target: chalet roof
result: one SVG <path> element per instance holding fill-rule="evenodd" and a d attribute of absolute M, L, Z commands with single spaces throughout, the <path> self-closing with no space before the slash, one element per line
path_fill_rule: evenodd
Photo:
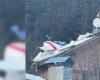
<path fill-rule="evenodd" d="M 68 57 L 74 54 L 74 52 L 75 54 L 77 50 L 78 52 L 78 49 L 82 48 L 82 47 L 87 45 L 87 46 L 91 44 L 92 42 L 100 40 L 100 34 L 93 34 L 89 37 L 92 37 L 88 39 L 88 40 L 80 42 L 78 41 L 80 44 L 77 45 L 70 48 L 61 54 L 60 54 L 55 57 L 49 58 L 48 60 L 40 61 L 39 64 L 44 64 L 48 63 L 61 62 L 59 61 L 63 62 L 63 60 L 60 60 L 59 57 Z M 83 35 L 83 37 L 84 37 L 84 36 Z M 76 42 L 76 44 L 77 44 L 77 43 Z M 55 58 L 56 58 L 56 59 L 55 60 Z"/>
<path fill-rule="evenodd" d="M 81 48 L 82 46 L 90 44 L 94 41 L 99 40 L 100 40 L 100 34 L 98 35 L 96 35 L 92 36 L 92 38 L 88 40 L 87 41 L 82 43 L 79 45 L 75 46 L 75 47 L 70 49 L 59 55 L 57 56 L 69 56 L 75 52 L 76 50 Z"/>
<path fill-rule="evenodd" d="M 65 57 L 54 57 L 49 59 L 45 61 L 44 60 L 44 64 L 53 63 L 65 62 L 66 61 L 71 57 L 69 56 Z"/>

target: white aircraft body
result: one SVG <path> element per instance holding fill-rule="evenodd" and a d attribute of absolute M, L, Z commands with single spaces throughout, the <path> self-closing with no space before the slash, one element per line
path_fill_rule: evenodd
<path fill-rule="evenodd" d="M 39 62 L 47 59 L 58 55 L 70 49 L 83 43 L 91 39 L 92 38 L 94 37 L 90 36 L 94 34 L 87 33 L 84 35 L 80 35 L 76 41 L 72 41 L 68 44 L 64 46 L 58 45 L 57 43 L 50 41 L 46 41 L 44 42 L 42 47 L 38 47 L 42 50 L 43 50 L 43 52 L 39 52 L 37 56 L 35 57 L 33 61 L 35 62 Z"/>

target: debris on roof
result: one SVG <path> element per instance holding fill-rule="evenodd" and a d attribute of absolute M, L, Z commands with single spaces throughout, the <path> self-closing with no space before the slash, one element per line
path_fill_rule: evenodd
<path fill-rule="evenodd" d="M 78 35 L 80 36 L 76 39 L 78 40 L 85 39 L 83 38 L 88 38 L 91 34 L 92 33 L 87 33 L 83 35 Z"/>

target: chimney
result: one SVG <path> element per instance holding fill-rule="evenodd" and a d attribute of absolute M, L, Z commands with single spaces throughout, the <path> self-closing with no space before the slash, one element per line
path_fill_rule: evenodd
<path fill-rule="evenodd" d="M 93 27 L 94 25 L 93 30 L 94 35 L 95 34 L 100 32 L 100 12 L 98 12 L 97 16 L 93 21 Z"/>

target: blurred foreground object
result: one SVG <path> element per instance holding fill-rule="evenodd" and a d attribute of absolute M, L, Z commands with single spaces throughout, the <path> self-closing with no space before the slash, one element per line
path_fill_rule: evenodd
<path fill-rule="evenodd" d="M 11 31 L 17 35 L 21 40 L 24 40 L 26 36 L 26 32 L 24 30 L 20 30 L 19 27 L 20 26 L 15 25 L 11 27 Z"/>
<path fill-rule="evenodd" d="M 8 66 L 10 71 L 10 69 L 13 70 L 11 69 L 18 70 L 25 70 L 25 43 L 17 42 L 16 42 L 9 44 L 6 48 L 4 54 L 4 58 L 7 63 L 8 61 L 10 65 Z M 13 67 L 12 68 L 10 67 L 12 64 Z"/>
<path fill-rule="evenodd" d="M 8 80 L 25 80 L 25 43 L 19 42 L 15 42 L 8 44 L 5 49 L 4 56 L 4 60 L 0 61 L 0 70 L 5 71 L 3 72 L 7 72 L 6 73 L 5 79 Z"/>
<path fill-rule="evenodd" d="M 25 77 L 26 75 L 26 80 L 46 80 L 41 78 L 41 77 L 30 74 L 26 74 Z"/>

